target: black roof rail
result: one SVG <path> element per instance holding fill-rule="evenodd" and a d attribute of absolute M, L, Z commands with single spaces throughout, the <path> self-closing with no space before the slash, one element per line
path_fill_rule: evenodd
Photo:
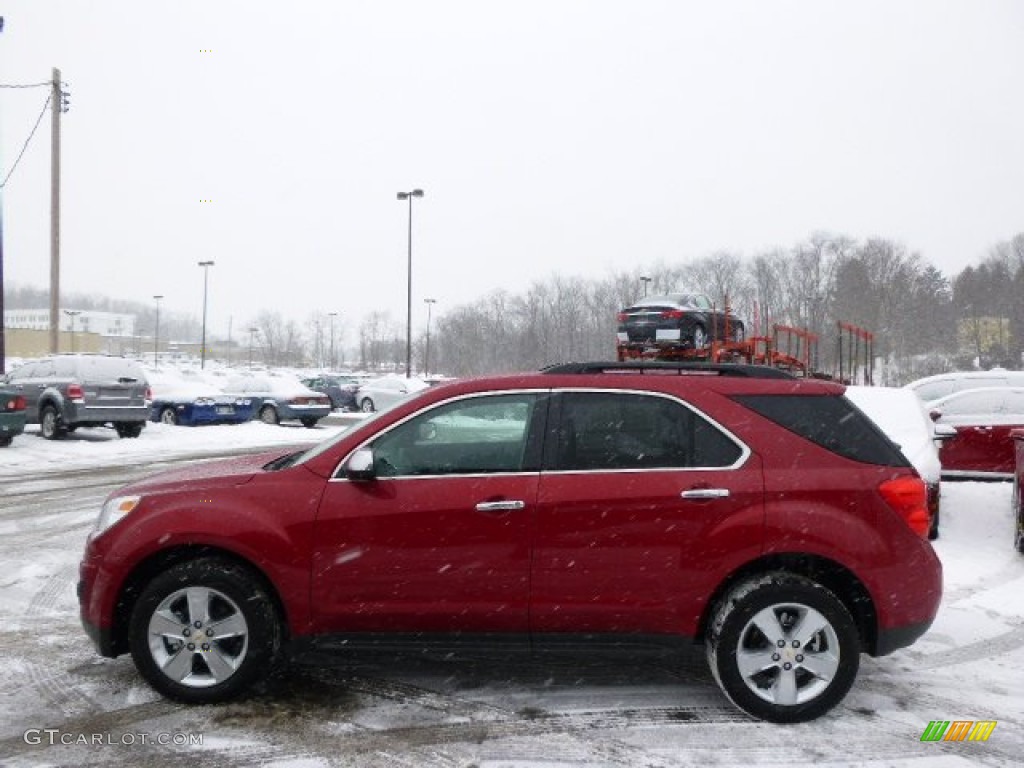
<path fill-rule="evenodd" d="M 787 379 L 795 378 L 790 372 L 766 366 L 746 364 L 658 361 L 597 361 L 593 362 L 575 362 L 551 365 L 540 370 L 544 374 L 585 374 L 608 373 L 639 374 L 648 373 L 662 375 L 709 375 L 754 378 Z"/>

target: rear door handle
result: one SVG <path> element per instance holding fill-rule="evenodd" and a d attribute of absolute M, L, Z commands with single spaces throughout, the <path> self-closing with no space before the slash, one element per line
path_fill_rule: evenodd
<path fill-rule="evenodd" d="M 524 501 L 520 500 L 509 500 L 505 501 L 501 501 L 481 502 L 476 505 L 475 509 L 480 512 L 492 512 L 515 511 L 524 509 L 526 505 Z"/>
<path fill-rule="evenodd" d="M 726 498 L 730 496 L 730 492 L 728 489 L 708 488 L 700 488 L 683 491 L 680 495 L 683 499 L 713 499 Z"/>

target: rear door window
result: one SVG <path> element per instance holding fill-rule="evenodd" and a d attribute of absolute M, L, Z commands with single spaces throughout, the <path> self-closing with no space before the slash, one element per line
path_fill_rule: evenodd
<path fill-rule="evenodd" d="M 552 469 L 570 471 L 624 470 L 667 468 L 722 468 L 734 465 L 743 456 L 743 448 L 708 420 L 676 400 L 665 397 L 635 393 L 605 392 L 563 392 L 560 396 L 560 417 L 555 437 L 555 449 L 548 463 Z"/>

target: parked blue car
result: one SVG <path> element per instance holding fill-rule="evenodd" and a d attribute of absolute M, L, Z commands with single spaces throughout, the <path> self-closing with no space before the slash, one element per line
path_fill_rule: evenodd
<path fill-rule="evenodd" d="M 267 424 L 278 424 L 284 420 L 298 420 L 307 428 L 314 428 L 319 420 L 329 415 L 331 411 L 331 403 L 328 396 L 310 389 L 294 378 L 269 375 L 241 376 L 229 380 L 224 390 L 233 396 L 252 399 L 259 419 Z"/>
<path fill-rule="evenodd" d="M 255 402 L 251 398 L 231 396 L 221 393 L 210 387 L 189 382 L 180 384 L 157 392 L 151 403 L 149 417 L 150 421 L 174 425 L 194 426 L 208 424 L 232 424 L 246 422 L 253 418 L 255 411 Z"/>

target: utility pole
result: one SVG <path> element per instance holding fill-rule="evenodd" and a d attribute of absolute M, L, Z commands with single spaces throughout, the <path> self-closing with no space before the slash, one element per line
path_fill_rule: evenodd
<path fill-rule="evenodd" d="M 0 376 L 6 372 L 5 365 L 5 358 L 6 354 L 5 341 L 4 305 L 3 260 L 2 196 L 0 196 Z M 0 32 L 2 32 L 4 24 L 4 18 L 0 15 Z M 2 195 L 2 190 L 0 190 L 0 195 Z"/>
<path fill-rule="evenodd" d="M 51 260 L 50 289 L 50 353 L 59 353 L 60 253 L 60 161 L 60 116 L 64 108 L 64 97 L 61 88 L 61 74 L 59 68 L 52 68 L 52 79 L 51 110 L 52 115 L 51 132 L 51 226 L 50 249 Z"/>

